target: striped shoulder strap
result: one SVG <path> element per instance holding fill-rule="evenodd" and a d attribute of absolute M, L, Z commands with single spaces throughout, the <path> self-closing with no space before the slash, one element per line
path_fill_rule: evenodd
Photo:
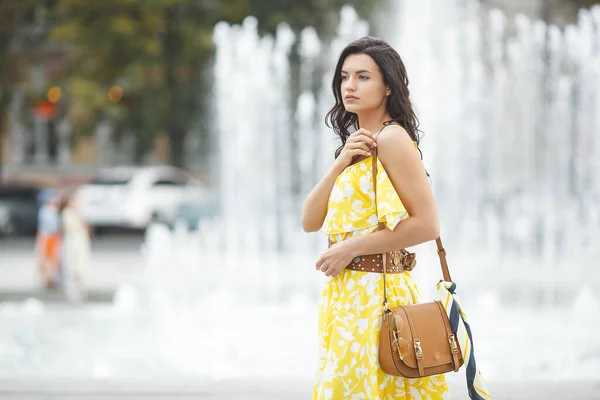
<path fill-rule="evenodd" d="M 450 281 L 441 280 L 437 286 L 438 296 L 448 316 L 452 330 L 458 340 L 464 362 L 466 366 L 466 373 L 467 385 L 469 396 L 472 400 L 490 400 L 491 397 L 476 363 L 474 355 L 474 348 L 471 330 L 461 303 L 456 291 L 456 284 Z"/>

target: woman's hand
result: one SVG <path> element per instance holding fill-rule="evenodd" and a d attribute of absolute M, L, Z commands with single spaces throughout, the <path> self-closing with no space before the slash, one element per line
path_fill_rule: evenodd
<path fill-rule="evenodd" d="M 332 245 L 329 249 L 322 253 L 316 264 L 316 269 L 322 271 L 327 276 L 337 276 L 351 261 L 356 256 L 351 247 L 347 241 L 343 241 Z"/>
<path fill-rule="evenodd" d="M 367 157 L 371 155 L 371 148 L 377 145 L 373 134 L 369 131 L 365 129 L 359 129 L 359 130 L 351 134 L 348 138 L 340 154 L 337 158 L 335 162 L 339 164 L 343 169 L 350 165 L 355 157 L 363 156 Z"/>

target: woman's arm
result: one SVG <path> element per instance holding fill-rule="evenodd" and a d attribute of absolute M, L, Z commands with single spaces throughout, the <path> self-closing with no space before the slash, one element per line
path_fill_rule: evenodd
<path fill-rule="evenodd" d="M 326 216 L 329 197 L 338 176 L 345 168 L 338 163 L 333 163 L 333 165 L 307 197 L 303 205 L 301 221 L 304 232 L 317 232 L 322 226 Z"/>
<path fill-rule="evenodd" d="M 409 214 L 409 218 L 399 222 L 393 231 L 386 229 L 380 230 L 367 235 L 354 237 L 338 242 L 322 253 L 316 264 L 316 268 L 329 276 L 335 276 L 341 272 L 355 256 L 380 253 L 413 246 L 437 238 L 439 234 L 439 223 L 433 195 L 423 165 L 410 137 L 401 127 L 391 126 L 382 131 L 377 138 L 378 155 L 393 186 Z"/>
<path fill-rule="evenodd" d="M 368 235 L 351 238 L 345 241 L 353 256 L 380 253 L 413 246 L 435 239 L 439 236 L 439 223 L 437 210 L 432 190 L 418 152 L 408 134 L 400 126 L 390 126 L 382 131 L 377 138 L 378 155 L 392 184 L 409 214 L 409 218 L 400 222 L 393 231 L 386 229 L 378 231 Z"/>
<path fill-rule="evenodd" d="M 375 138 L 371 132 L 363 128 L 361 128 L 349 136 L 344 145 L 339 155 L 335 160 L 330 169 L 307 197 L 303 207 L 301 220 L 304 231 L 309 232 L 313 232 L 317 231 L 321 228 L 326 216 L 329 196 L 337 178 L 348 165 L 350 165 L 355 156 L 370 156 L 371 147 L 375 144 Z"/>

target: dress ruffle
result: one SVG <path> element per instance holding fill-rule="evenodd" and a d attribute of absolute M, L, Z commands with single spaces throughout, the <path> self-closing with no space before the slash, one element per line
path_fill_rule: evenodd
<path fill-rule="evenodd" d="M 371 230 L 382 221 L 388 229 L 393 230 L 399 222 L 409 217 L 408 213 L 405 208 L 380 161 L 378 159 L 377 190 L 377 213 L 375 207 L 371 166 L 371 156 L 357 163 L 346 168 L 337 178 L 328 201 L 328 211 L 324 222 L 321 231 L 331 236 L 365 230 Z"/>

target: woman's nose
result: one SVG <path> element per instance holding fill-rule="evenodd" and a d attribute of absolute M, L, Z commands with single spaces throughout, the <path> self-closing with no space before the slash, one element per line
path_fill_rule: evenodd
<path fill-rule="evenodd" d="M 346 82 L 346 88 L 354 91 L 356 88 L 356 81 L 353 77 L 349 77 Z"/>

